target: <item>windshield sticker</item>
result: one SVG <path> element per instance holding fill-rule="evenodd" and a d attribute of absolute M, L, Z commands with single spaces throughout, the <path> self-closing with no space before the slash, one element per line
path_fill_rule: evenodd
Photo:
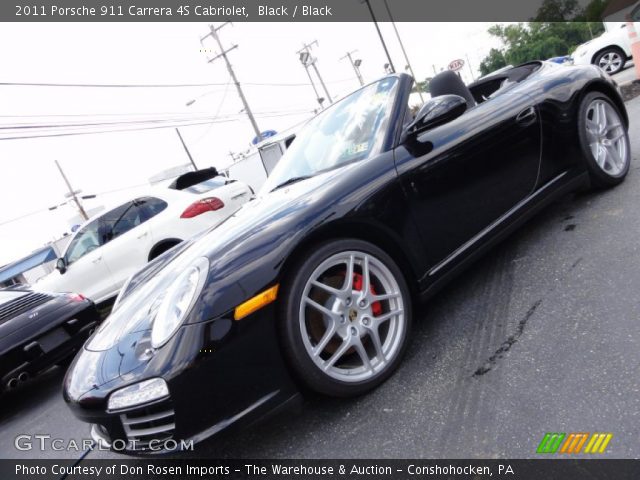
<path fill-rule="evenodd" d="M 346 147 L 345 154 L 349 156 L 351 155 L 355 155 L 359 153 L 365 152 L 367 151 L 369 146 L 369 142 L 362 142 L 364 143 L 354 144 Z"/>

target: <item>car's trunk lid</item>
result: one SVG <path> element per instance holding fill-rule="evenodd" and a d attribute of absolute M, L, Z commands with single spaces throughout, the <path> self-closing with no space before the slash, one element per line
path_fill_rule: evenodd
<path fill-rule="evenodd" d="M 0 324 L 1 324 L 47 302 L 52 298 L 50 295 L 40 292 L 10 291 L 0 292 Z"/>

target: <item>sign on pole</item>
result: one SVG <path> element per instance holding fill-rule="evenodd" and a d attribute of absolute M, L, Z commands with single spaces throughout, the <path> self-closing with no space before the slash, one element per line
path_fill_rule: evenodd
<path fill-rule="evenodd" d="M 458 59 L 451 61 L 448 66 L 448 69 L 455 72 L 461 70 L 465 64 L 464 60 L 462 59 Z"/>

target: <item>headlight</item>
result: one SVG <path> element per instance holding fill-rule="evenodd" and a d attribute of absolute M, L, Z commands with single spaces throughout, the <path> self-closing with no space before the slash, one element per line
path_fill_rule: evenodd
<path fill-rule="evenodd" d="M 152 347 L 159 348 L 167 342 L 179 328 L 203 287 L 209 268 L 209 261 L 205 258 L 199 258 L 182 272 L 163 295 L 156 311 L 152 326 L 151 341 Z"/>
<path fill-rule="evenodd" d="M 160 378 L 154 378 L 118 390 L 111 394 L 108 401 L 108 410 L 117 410 L 137 405 L 145 404 L 168 396 L 169 392 L 168 387 L 164 379 Z"/>

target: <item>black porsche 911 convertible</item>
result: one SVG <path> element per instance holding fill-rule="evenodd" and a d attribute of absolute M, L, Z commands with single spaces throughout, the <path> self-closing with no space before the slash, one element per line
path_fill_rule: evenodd
<path fill-rule="evenodd" d="M 100 321 L 100 317 L 93 302 L 78 294 L 52 294 L 33 291 L 23 285 L 0 289 L 0 394 L 15 388 L 22 382 L 57 363 L 62 365 L 75 353 L 79 350 Z"/>
<path fill-rule="evenodd" d="M 391 75 L 362 88 L 323 111 L 304 127 L 256 197 L 220 226 L 168 252 L 134 275 L 121 291 L 114 310 L 76 358 L 65 377 L 64 397 L 77 417 L 92 424 L 92 435 L 104 443 L 126 445 L 126 451 L 162 450 L 168 439 L 199 441 L 226 428 L 272 413 L 307 389 L 333 396 L 359 395 L 382 383 L 396 369 L 411 338 L 412 301 L 429 297 L 458 272 L 546 204 L 569 191 L 587 187 L 604 188 L 620 184 L 629 170 L 630 156 L 627 113 L 615 82 L 595 66 L 569 67 L 535 61 L 489 76 L 467 87 L 451 72 L 441 73 L 431 81 L 431 98 L 416 113 L 408 106 L 413 79 L 405 74 Z"/>

